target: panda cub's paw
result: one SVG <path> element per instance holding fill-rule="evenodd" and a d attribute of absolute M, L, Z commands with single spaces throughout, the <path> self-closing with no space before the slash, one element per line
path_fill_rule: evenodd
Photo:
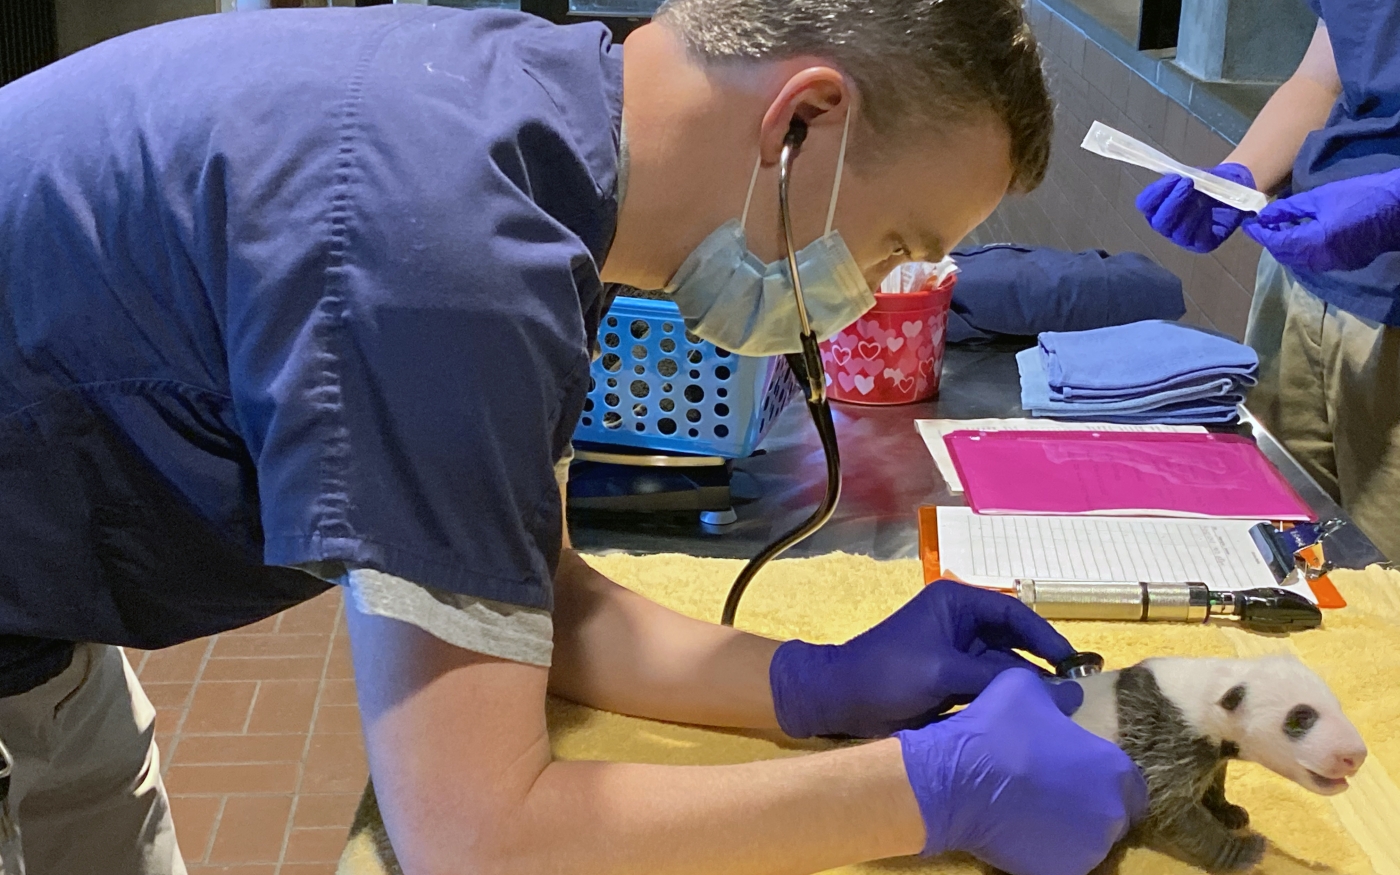
<path fill-rule="evenodd" d="M 1250 819 L 1247 810 L 1238 805 L 1226 803 L 1225 804 L 1211 808 L 1211 813 L 1217 821 L 1227 828 L 1233 830 L 1242 830 L 1249 825 Z"/>
<path fill-rule="evenodd" d="M 1252 868 L 1260 862 L 1266 850 L 1266 839 L 1261 835 L 1252 833 L 1245 835 L 1232 836 L 1217 858 L 1216 864 L 1210 868 L 1215 871 L 1240 871 Z"/>

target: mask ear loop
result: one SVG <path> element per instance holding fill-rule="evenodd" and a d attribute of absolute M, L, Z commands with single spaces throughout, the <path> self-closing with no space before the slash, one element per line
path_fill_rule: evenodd
<path fill-rule="evenodd" d="M 756 159 L 741 216 L 741 227 L 746 231 L 747 216 L 749 213 L 753 195 L 761 166 L 761 156 Z"/>
<path fill-rule="evenodd" d="M 854 107 L 849 105 L 843 128 L 843 134 L 838 156 L 838 163 L 829 204 L 824 236 L 830 235 L 833 228 L 834 220 L 843 173 L 850 126 Z"/>
<path fill-rule="evenodd" d="M 824 235 L 829 235 L 832 231 L 843 174 L 853 108 L 848 108 L 843 127 L 843 134 L 838 154 L 838 163 L 828 210 Z M 741 227 L 746 230 L 747 220 L 761 165 L 761 155 L 755 162 L 741 215 Z"/>

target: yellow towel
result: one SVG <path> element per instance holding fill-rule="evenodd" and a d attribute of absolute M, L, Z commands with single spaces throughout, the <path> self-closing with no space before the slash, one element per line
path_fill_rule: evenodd
<path fill-rule="evenodd" d="M 1336 573 L 1333 578 L 1350 607 L 1326 614 L 1326 629 L 1282 638 L 1247 635 L 1227 627 L 1143 624 L 1065 623 L 1060 627 L 1078 648 L 1103 652 L 1113 669 L 1156 655 L 1231 656 L 1291 648 L 1328 681 L 1367 741 L 1372 754 L 1347 793 L 1326 799 L 1251 764 L 1232 765 L 1228 796 L 1249 810 L 1255 827 L 1272 841 L 1261 873 L 1400 873 L 1400 686 L 1400 573 L 1373 570 Z M 921 569 L 918 561 L 884 562 L 838 554 L 819 558 L 776 562 L 754 582 L 739 610 L 738 626 L 773 637 L 836 642 L 846 640 L 888 615 L 921 588 Z M 802 753 L 823 746 L 644 721 L 550 700 L 549 717 L 556 756 L 567 759 L 601 759 L 684 764 L 730 763 Z M 589 557 L 595 567 L 634 590 L 686 614 L 714 621 L 740 562 L 676 556 L 615 556 Z M 388 853 L 371 790 L 367 792 L 338 875 L 398 875 Z M 979 870 L 967 861 L 898 860 L 832 870 L 841 875 L 875 875 L 879 873 L 971 873 Z M 1152 852 L 1134 849 L 1119 866 L 1120 875 L 1150 875 L 1198 871 Z"/>

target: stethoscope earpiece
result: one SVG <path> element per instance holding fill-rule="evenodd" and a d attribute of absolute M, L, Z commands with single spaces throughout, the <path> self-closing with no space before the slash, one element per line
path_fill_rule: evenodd
<path fill-rule="evenodd" d="M 785 144 L 795 150 L 800 149 L 804 142 L 809 130 L 806 122 L 800 118 L 794 117 L 791 122 L 788 132 L 785 138 Z"/>

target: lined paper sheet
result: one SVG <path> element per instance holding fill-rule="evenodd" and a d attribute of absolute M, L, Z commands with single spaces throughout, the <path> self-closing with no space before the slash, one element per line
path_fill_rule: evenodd
<path fill-rule="evenodd" d="M 1053 581 L 1111 582 L 1201 582 L 1218 591 L 1279 586 L 1248 531 L 1256 521 L 1192 519 L 976 515 L 967 507 L 938 507 L 939 560 L 945 573 L 973 585 L 1008 588 L 1019 578 Z M 1305 585 L 1299 592 L 1313 598 Z"/>
<path fill-rule="evenodd" d="M 1204 433 L 1208 430 L 1200 426 L 1066 422 L 1054 420 L 1021 418 L 1017 419 L 996 419 L 950 420 L 942 419 L 916 420 L 916 425 L 942 476 L 953 494 L 960 494 L 965 491 L 943 438 L 945 434 L 956 431 L 1080 431 L 1158 433 Z"/>

